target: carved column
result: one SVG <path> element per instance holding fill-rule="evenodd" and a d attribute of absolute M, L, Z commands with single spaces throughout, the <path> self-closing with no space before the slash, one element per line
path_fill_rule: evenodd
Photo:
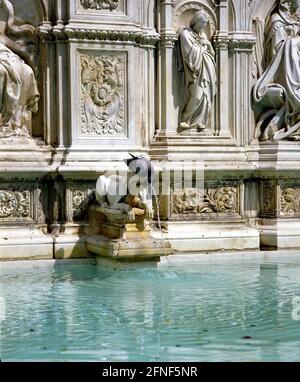
<path fill-rule="evenodd" d="M 70 122 L 69 113 L 70 103 L 68 99 L 66 99 L 65 95 L 70 93 L 69 88 L 69 80 L 68 82 L 69 75 L 68 68 L 70 65 L 67 52 L 67 44 L 64 33 L 64 25 L 67 19 L 67 11 L 65 2 L 61 0 L 56 0 L 56 14 L 57 22 L 53 29 L 53 32 L 56 44 L 56 79 L 57 77 L 56 86 L 56 125 L 57 146 L 61 148 L 67 147 L 71 140 L 67 138 L 70 128 Z"/>
<path fill-rule="evenodd" d="M 229 48 L 232 52 L 233 56 L 233 77 L 234 81 L 233 86 L 233 100 L 232 104 L 233 120 L 233 133 L 238 145 L 242 146 L 248 144 L 251 138 L 250 135 L 252 118 L 251 117 L 251 56 L 253 52 L 253 48 L 256 40 L 250 33 L 241 33 L 237 36 L 233 35 L 229 42 Z"/>
<path fill-rule="evenodd" d="M 53 37 L 51 34 L 51 25 L 47 22 L 43 22 L 41 26 L 38 29 L 38 33 L 40 40 L 40 44 L 41 48 L 40 50 L 42 73 L 41 72 L 43 87 L 44 91 L 42 95 L 43 107 L 43 121 L 44 139 L 46 144 L 55 146 L 57 142 L 56 137 L 56 132 L 55 128 L 56 123 L 55 118 L 55 84 L 53 80 L 55 77 L 55 47 L 53 43 Z"/>
<path fill-rule="evenodd" d="M 175 43 L 178 37 L 175 32 L 172 26 L 174 0 L 160 0 L 160 33 L 161 37 L 159 55 L 159 74 L 160 96 L 160 113 L 159 120 L 160 134 L 163 135 L 175 134 L 177 129 L 177 122 L 175 119 L 172 84 L 173 52 Z"/>
<path fill-rule="evenodd" d="M 219 30 L 214 42 L 215 47 L 217 55 L 217 64 L 219 76 L 218 80 L 217 113 L 217 127 L 218 133 L 224 136 L 230 135 L 229 126 L 229 106 L 228 102 L 229 98 L 229 70 L 228 47 L 228 0 L 221 0 L 218 5 L 219 15 Z"/>

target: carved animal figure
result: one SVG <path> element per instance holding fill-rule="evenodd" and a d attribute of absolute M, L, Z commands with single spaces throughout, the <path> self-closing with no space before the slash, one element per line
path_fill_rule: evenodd
<path fill-rule="evenodd" d="M 131 219 L 129 220 L 134 220 L 134 215 L 131 208 L 137 208 L 144 209 L 146 219 L 153 219 L 152 192 L 151 186 L 153 181 L 154 171 L 153 164 L 147 159 L 143 157 L 137 157 L 131 154 L 130 154 L 132 158 L 125 161 L 129 169 L 128 173 L 123 175 L 117 175 L 115 174 L 108 176 L 103 175 L 99 177 L 96 186 L 96 199 L 102 207 L 126 211 Z"/>

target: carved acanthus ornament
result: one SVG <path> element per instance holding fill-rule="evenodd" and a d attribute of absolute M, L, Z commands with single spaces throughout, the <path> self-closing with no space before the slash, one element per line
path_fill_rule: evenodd
<path fill-rule="evenodd" d="M 89 9 L 102 10 L 114 10 L 118 8 L 119 4 L 119 0 L 80 0 L 80 2 L 83 8 Z"/>
<path fill-rule="evenodd" d="M 20 218 L 26 218 L 30 216 L 30 191 L 14 191 L 0 190 L 0 218 L 4 219 L 5 218 L 13 217 Z"/>
<path fill-rule="evenodd" d="M 174 192 L 173 197 L 173 213 L 176 214 L 227 214 L 239 214 L 239 194 L 238 187 L 224 186 L 210 186 L 212 187 L 207 187 L 203 190 L 192 188 L 188 188 L 179 192 Z"/>
<path fill-rule="evenodd" d="M 81 54 L 80 58 L 81 68 L 81 130 L 80 132 L 82 136 L 126 136 L 125 119 L 125 55 L 103 55 L 93 56 L 86 54 Z"/>
<path fill-rule="evenodd" d="M 160 46 L 163 48 L 174 48 L 176 41 L 178 41 L 178 35 L 175 33 L 171 33 L 167 34 L 162 34 L 160 40 Z"/>
<path fill-rule="evenodd" d="M 229 46 L 229 41 L 231 41 L 227 38 L 214 38 L 213 41 L 213 45 L 216 50 L 227 50 Z"/>
<path fill-rule="evenodd" d="M 84 183 L 70 183 L 67 188 L 67 209 L 66 214 L 69 222 L 77 222 L 81 221 L 82 222 L 87 220 L 88 211 L 88 207 L 89 203 L 95 199 L 94 188 L 94 184 L 88 183 L 82 184 Z"/>

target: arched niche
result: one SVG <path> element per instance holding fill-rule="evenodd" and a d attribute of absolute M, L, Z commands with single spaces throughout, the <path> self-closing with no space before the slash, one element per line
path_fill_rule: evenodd
<path fill-rule="evenodd" d="M 155 28 L 156 26 L 156 4 L 155 0 L 147 0 L 145 3 L 144 8 L 144 26 L 146 26 L 148 28 Z"/>
<path fill-rule="evenodd" d="M 41 22 L 46 20 L 48 15 L 47 14 L 48 0 L 10 0 L 10 1 L 14 8 L 15 14 L 16 19 L 22 22 L 31 24 L 37 27 Z"/>
<path fill-rule="evenodd" d="M 278 0 L 266 0 L 262 3 L 258 0 L 253 4 L 250 14 L 249 12 L 248 29 L 252 31 L 257 40 L 254 48 L 252 68 L 252 72 L 253 84 L 263 72 L 272 55 L 272 51 L 265 45 L 266 39 L 266 28 L 272 14 L 279 2 Z"/>
<path fill-rule="evenodd" d="M 267 21 L 268 18 L 278 4 L 278 0 L 266 0 L 262 1 L 260 0 L 256 0 L 253 4 L 250 12 L 249 15 L 247 26 L 248 26 L 248 30 L 252 30 L 252 26 L 254 18 L 260 18 L 263 20 Z"/>
<path fill-rule="evenodd" d="M 209 17 L 209 21 L 207 27 L 205 31 L 208 37 L 210 38 L 214 35 L 217 28 L 217 21 L 214 2 L 209 0 L 197 1 L 194 0 L 190 1 L 182 0 L 175 2 L 174 19 L 173 25 L 174 29 L 178 32 L 184 27 L 188 27 L 193 16 L 196 12 L 202 9 L 206 11 Z"/>
<path fill-rule="evenodd" d="M 208 16 L 208 23 L 204 31 L 210 41 L 217 32 L 218 27 L 217 10 L 215 1 L 209 0 L 196 1 L 194 0 L 179 0 L 174 3 L 173 29 L 180 37 L 183 29 L 190 26 L 190 23 L 194 15 L 197 11 L 204 10 Z M 180 54 L 179 39 L 175 44 L 173 55 L 173 80 L 172 80 L 174 107 L 176 114 L 174 120 L 179 124 L 182 113 L 186 91 L 183 72 L 178 63 L 178 57 Z M 215 103 L 214 103 L 207 128 L 210 130 L 215 131 L 216 127 L 216 120 Z"/>
<path fill-rule="evenodd" d="M 236 13 L 234 4 L 232 0 L 229 0 L 228 3 L 228 27 L 229 31 L 234 31 L 237 29 L 236 20 Z"/>

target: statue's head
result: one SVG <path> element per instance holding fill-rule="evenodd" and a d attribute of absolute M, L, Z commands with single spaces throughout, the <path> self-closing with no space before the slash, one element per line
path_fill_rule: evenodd
<path fill-rule="evenodd" d="M 299 8 L 300 4 L 299 5 L 299 0 L 280 0 L 279 5 L 279 7 L 282 11 L 291 13 L 292 14 Z"/>
<path fill-rule="evenodd" d="M 130 171 L 134 174 L 138 176 L 142 188 L 145 188 L 152 185 L 154 177 L 154 167 L 150 160 L 141 156 L 135 156 L 131 154 L 131 158 L 125 161 Z"/>
<path fill-rule="evenodd" d="M 197 11 L 193 17 L 190 23 L 191 28 L 197 33 L 203 31 L 208 22 L 208 14 L 203 10 L 199 10 L 201 11 Z"/>

